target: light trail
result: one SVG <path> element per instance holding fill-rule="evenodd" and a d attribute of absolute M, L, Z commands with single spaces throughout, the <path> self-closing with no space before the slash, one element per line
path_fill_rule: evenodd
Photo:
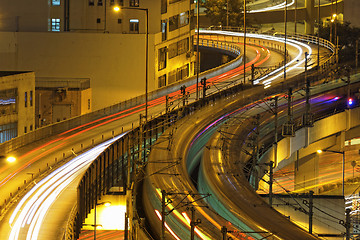
<path fill-rule="evenodd" d="M 121 136 L 119 136 L 77 157 L 67 164 L 56 170 L 37 184 L 25 196 L 19 203 L 12 215 L 9 222 L 12 227 L 9 240 L 17 239 L 28 227 L 27 240 L 37 239 L 39 234 L 40 228 L 48 210 L 58 196 L 79 174 L 80 170 L 86 167 L 112 142 Z M 103 125 L 140 112 L 144 110 L 144 103 L 137 106 L 103 118 L 101 120 L 96 120 L 85 124 L 58 135 L 58 138 L 39 147 L 21 156 L 23 158 L 50 144 L 58 143 L 57 146 L 53 147 L 45 152 L 34 157 L 15 172 L 11 174 L 5 179 L 0 184 L 4 184 L 22 170 L 43 156 L 57 149 L 73 137 L 86 132 Z M 211 79 L 219 82 L 241 74 L 243 71 L 243 65 L 234 71 L 222 75 L 219 78 L 215 77 Z M 264 48 L 261 49 L 268 55 L 259 63 L 260 52 L 256 49 L 256 58 L 245 65 L 249 66 L 253 63 L 258 65 L 265 61 L 270 57 L 270 51 Z M 165 102 L 165 96 L 164 96 L 149 102 L 149 107 L 157 106 Z M 64 134 L 73 132 L 75 129 L 80 131 L 73 133 L 69 136 L 64 136 Z M 194 92 L 195 88 L 195 84 L 188 88 Z M 179 94 L 179 90 L 170 94 L 174 96 Z M 59 140 L 64 142 L 59 144 Z M 83 126 L 85 129 L 80 130 Z M 244 69 L 249 71 L 249 68 Z"/>
<path fill-rule="evenodd" d="M 286 2 L 285 0 L 283 3 L 278 4 L 274 6 L 264 8 L 255 10 L 251 10 L 248 12 L 252 13 L 263 12 L 282 9 L 286 6 L 287 7 L 288 7 L 292 6 L 295 2 L 295 0 L 292 0 L 291 2 L 286 5 L 285 6 Z"/>
<path fill-rule="evenodd" d="M 303 56 L 304 52 L 302 48 L 306 48 L 310 58 L 312 51 L 311 47 L 307 44 L 291 39 L 287 39 L 286 42 L 289 45 L 296 48 L 298 50 L 298 54 L 289 62 L 284 66 L 288 69 L 285 71 L 289 72 L 296 69 L 304 69 L 305 58 L 300 60 Z M 254 81 L 254 84 L 258 84 L 262 82 L 265 86 L 263 87 L 267 88 L 271 86 L 271 82 L 279 78 L 283 75 L 284 65 L 283 67 L 278 68 L 266 75 Z M 285 38 L 278 37 L 266 35 L 248 33 L 247 36 L 249 37 L 256 38 L 278 42 L 285 43 Z M 243 37 L 245 33 L 226 32 L 220 31 L 206 30 L 202 30 L 201 33 L 210 33 L 222 35 L 227 35 L 232 36 Z"/>
<path fill-rule="evenodd" d="M 24 196 L 16 207 L 10 218 L 9 223 L 12 227 L 9 240 L 14 240 L 18 239 L 22 230 L 28 227 L 26 239 L 29 240 L 33 240 L 37 239 L 39 234 L 42 223 L 50 207 L 66 187 L 83 172 L 81 170 L 85 168 L 102 152 L 112 143 L 122 137 L 125 133 L 120 135 L 103 143 L 84 153 L 76 157 L 72 160 L 50 174 L 38 183 Z"/>

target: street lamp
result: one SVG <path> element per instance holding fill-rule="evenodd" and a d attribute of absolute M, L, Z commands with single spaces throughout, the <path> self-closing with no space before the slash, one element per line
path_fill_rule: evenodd
<path fill-rule="evenodd" d="M 148 9 L 146 8 L 128 7 L 124 7 L 114 6 L 113 10 L 116 12 L 118 12 L 122 9 L 127 9 L 136 10 L 145 11 L 146 15 L 146 34 L 145 59 L 145 121 L 147 121 L 148 115 L 148 34 L 149 36 L 148 25 Z"/>
<path fill-rule="evenodd" d="M 335 151 L 326 149 L 324 150 L 317 150 L 317 153 L 320 154 L 323 152 L 328 152 L 342 154 L 342 194 L 344 197 L 344 189 L 345 173 L 345 151 Z"/>
<path fill-rule="evenodd" d="M 96 207 L 100 205 L 105 205 L 103 206 L 107 207 L 111 205 L 111 202 L 108 201 L 106 202 L 97 203 L 97 195 L 96 197 L 94 209 L 94 240 L 96 240 L 96 229 L 98 225 L 97 226 L 96 219 Z"/>
<path fill-rule="evenodd" d="M 12 156 L 10 156 L 5 160 L 8 162 L 12 163 L 16 161 L 16 158 Z"/>

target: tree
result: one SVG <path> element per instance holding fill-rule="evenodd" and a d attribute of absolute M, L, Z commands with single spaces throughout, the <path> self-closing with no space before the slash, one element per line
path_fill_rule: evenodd
<path fill-rule="evenodd" d="M 237 27 L 243 26 L 243 10 L 244 0 L 206 0 L 204 4 L 206 16 L 210 19 L 212 25 L 216 25 L 227 26 L 227 18 L 228 20 L 228 26 Z M 248 4 L 252 0 L 246 0 Z M 247 6 L 247 13 L 249 9 Z"/>
<path fill-rule="evenodd" d="M 349 61 L 353 61 L 355 58 L 355 54 L 356 40 L 360 40 L 360 28 L 356 27 L 352 27 L 350 23 L 349 22 L 346 22 L 342 23 L 337 23 L 336 27 L 337 29 L 337 35 L 339 38 L 338 46 L 339 50 L 339 61 L 340 63 L 344 63 Z M 320 37 L 326 39 L 330 40 L 330 25 L 328 25 L 328 26 L 320 28 Z M 332 26 L 333 35 L 334 33 L 334 26 Z"/>

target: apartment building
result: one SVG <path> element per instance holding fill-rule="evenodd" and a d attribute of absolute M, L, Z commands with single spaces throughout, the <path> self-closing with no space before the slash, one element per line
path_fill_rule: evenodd
<path fill-rule="evenodd" d="M 0 144 L 15 137 L 23 135 L 34 130 L 35 128 L 35 76 L 34 72 L 10 72 L 0 71 Z"/>
<path fill-rule="evenodd" d="M 23 70 L 35 71 L 37 77 L 50 78 L 89 78 L 92 90 L 92 110 L 96 110 L 129 98 L 140 95 L 145 94 L 146 38 L 148 41 L 148 83 L 149 91 L 154 90 L 184 79 L 194 74 L 195 58 L 192 43 L 195 25 L 193 20 L 195 4 L 192 0 L 79 0 L 75 1 L 65 0 L 14 0 L 0 2 L 0 70 L 6 70 L 10 71 Z M 118 11 L 113 10 L 115 6 L 119 7 Z"/>

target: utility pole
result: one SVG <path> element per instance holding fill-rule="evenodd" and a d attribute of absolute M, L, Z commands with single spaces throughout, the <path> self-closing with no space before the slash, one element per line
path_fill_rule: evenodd
<path fill-rule="evenodd" d="M 282 134 L 285 137 L 289 137 L 294 136 L 294 131 L 292 111 L 291 107 L 292 97 L 292 88 L 289 88 L 288 93 L 288 103 L 288 107 L 287 122 L 283 125 Z"/>
<path fill-rule="evenodd" d="M 162 218 L 161 220 L 162 224 L 161 229 L 161 240 L 165 240 L 165 218 L 166 214 L 165 212 L 166 204 L 165 200 L 166 194 L 165 190 L 163 190 L 161 191 L 162 197 L 162 209 L 161 214 Z"/>
<path fill-rule="evenodd" d="M 309 233 L 312 234 L 313 220 L 313 196 L 314 192 L 312 191 L 310 191 L 309 194 Z"/>
<path fill-rule="evenodd" d="M 194 240 L 195 238 L 195 227 L 202 222 L 201 221 L 200 219 L 196 220 L 195 217 L 195 208 L 193 207 L 190 208 L 191 212 L 191 220 L 190 224 L 191 230 L 191 240 Z"/>
<path fill-rule="evenodd" d="M 182 95 L 183 103 L 184 108 L 186 104 L 186 86 L 184 85 L 180 87 L 180 90 Z"/>
<path fill-rule="evenodd" d="M 284 81 L 286 81 L 286 70 L 287 54 L 287 0 L 285 2 L 284 22 L 285 23 L 284 27 L 285 33 L 284 50 Z"/>
<path fill-rule="evenodd" d="M 227 229 L 224 225 L 221 229 L 222 236 L 222 240 L 227 240 Z"/>
<path fill-rule="evenodd" d="M 354 45 L 356 45 L 355 54 L 356 55 L 355 62 L 355 73 L 359 72 L 358 71 L 358 62 L 359 48 L 359 40 L 356 40 L 356 44 Z"/>
<path fill-rule="evenodd" d="M 272 208 L 273 200 L 273 173 L 274 163 L 275 162 L 271 161 L 269 163 L 270 170 L 269 175 L 270 173 L 269 188 L 269 204 Z"/>
<path fill-rule="evenodd" d="M 275 133 L 274 140 L 274 161 L 275 167 L 277 164 L 277 150 L 278 134 L 278 96 L 275 96 L 274 101 L 275 99 L 275 106 L 274 113 L 275 117 L 274 122 L 274 128 Z"/>
<path fill-rule="evenodd" d="M 199 84 L 199 80 L 200 64 L 199 47 L 199 9 L 200 1 L 198 0 L 196 1 L 197 7 L 197 47 L 196 45 L 197 57 L 196 55 L 197 59 L 196 62 L 197 66 L 196 73 L 196 100 L 198 100 L 199 96 L 198 86 Z"/>
<path fill-rule="evenodd" d="M 320 9 L 321 3 L 320 5 L 320 0 L 318 0 L 318 31 L 317 48 L 317 52 L 318 50 L 317 57 L 317 70 L 318 74 L 317 75 L 319 79 L 320 65 L 320 26 L 321 28 L 320 23 Z"/>
<path fill-rule="evenodd" d="M 295 14 L 294 12 L 295 15 L 294 16 L 295 30 L 294 29 L 296 35 L 297 33 L 297 8 L 298 4 L 297 6 L 297 0 L 295 0 Z"/>
<path fill-rule="evenodd" d="M 244 44 L 243 65 L 244 66 L 243 69 L 244 73 L 243 74 L 243 82 L 245 85 L 246 81 L 246 0 L 244 0 Z"/>
<path fill-rule="evenodd" d="M 207 87 L 206 84 L 206 79 L 207 81 L 206 77 L 205 77 L 201 79 L 201 83 L 203 91 L 202 98 L 203 96 L 203 100 L 205 100 Z"/>
<path fill-rule="evenodd" d="M 351 236 L 350 231 L 351 223 L 350 219 L 351 221 L 350 216 L 350 209 L 346 209 L 346 220 L 345 224 L 346 234 L 346 240 L 350 240 L 350 234 Z"/>
<path fill-rule="evenodd" d="M 255 79 L 255 66 L 253 63 L 251 66 L 251 80 L 252 86 Z"/>

